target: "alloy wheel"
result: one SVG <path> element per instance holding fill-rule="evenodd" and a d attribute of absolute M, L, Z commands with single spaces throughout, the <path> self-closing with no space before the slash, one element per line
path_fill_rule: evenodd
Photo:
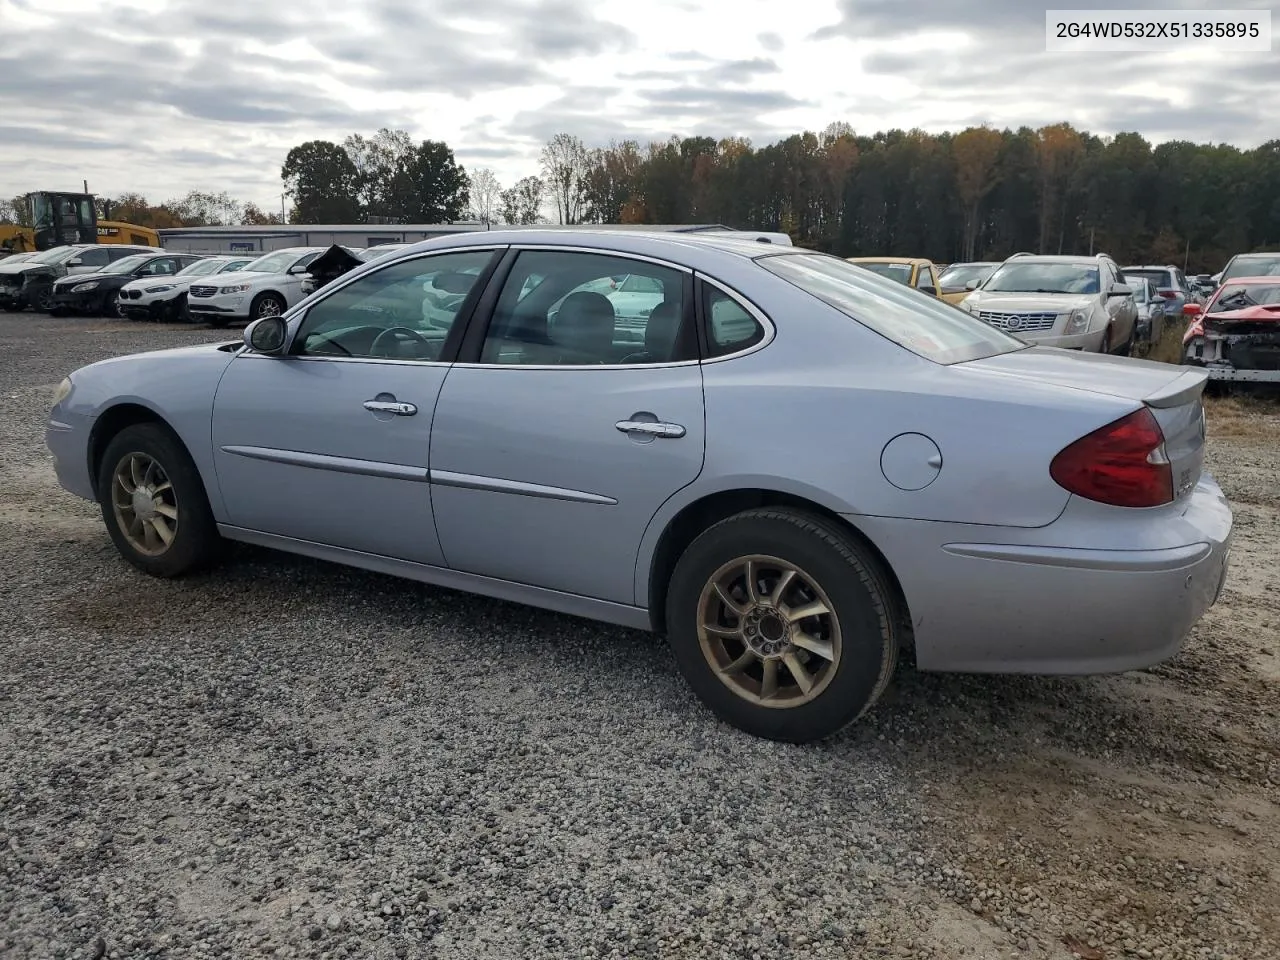
<path fill-rule="evenodd" d="M 810 703 L 821 695 L 834 676 L 841 657 L 841 629 L 832 602 L 816 581 L 798 566 L 772 556 L 754 555 L 734 559 L 720 567 L 705 583 L 697 606 L 699 647 L 714 673 L 733 693 L 754 704 L 767 707 L 788 708 Z"/>
<path fill-rule="evenodd" d="M 162 465 L 154 458 L 144 453 L 135 452 L 126 455 L 119 461 L 112 475 L 111 500 L 115 519 L 121 532 L 135 550 L 144 555 L 154 557 L 164 554 L 174 541 L 178 528 L 178 506 L 173 487 Z"/>

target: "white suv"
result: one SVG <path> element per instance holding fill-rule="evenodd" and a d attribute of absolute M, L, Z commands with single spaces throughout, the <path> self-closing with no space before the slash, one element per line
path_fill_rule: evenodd
<path fill-rule="evenodd" d="M 959 306 L 984 321 L 1024 340 L 1042 345 L 1094 352 L 1128 354 L 1134 342 L 1138 312 L 1133 292 L 1116 262 L 1105 254 L 1094 256 L 1066 256 L 1014 254 L 989 275 Z"/>
<path fill-rule="evenodd" d="M 255 258 L 244 256 L 210 256 L 198 260 L 168 278 L 149 277 L 129 282 L 118 292 L 117 311 L 128 319 L 173 322 L 185 319 L 188 286 L 199 278 L 241 270 Z"/>
<path fill-rule="evenodd" d="M 279 315 L 303 299 L 302 284 L 308 264 L 328 248 L 322 247 L 294 247 L 276 250 L 265 254 L 247 264 L 239 271 L 224 278 L 214 277 L 209 281 L 193 282 L 188 289 L 188 311 L 193 321 L 207 323 L 213 327 L 224 327 L 234 321 L 243 324 L 262 317 Z"/>

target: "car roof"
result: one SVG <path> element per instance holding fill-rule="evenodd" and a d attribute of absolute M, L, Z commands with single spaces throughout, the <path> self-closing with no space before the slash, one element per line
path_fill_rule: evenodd
<path fill-rule="evenodd" d="M 1121 268 L 1125 270 L 1177 270 L 1178 268 L 1173 265 L 1130 265 Z"/>
<path fill-rule="evenodd" d="M 1272 276 L 1245 276 L 1232 278 L 1221 285 L 1224 286 L 1228 284 L 1235 285 L 1242 284 L 1246 285 L 1257 284 L 1275 284 L 1280 283 L 1280 275 L 1274 275 Z"/>
<path fill-rule="evenodd" d="M 1017 260 L 1018 262 L 1029 261 L 1097 265 L 1099 256 L 1078 255 L 1020 254 L 1010 258 L 1001 264 Z"/>
<path fill-rule="evenodd" d="M 740 239 L 729 234 L 679 233 L 657 231 L 563 228 L 544 229 L 523 228 L 510 230 L 473 231 L 434 237 L 411 243 L 399 253 L 406 254 L 468 247 L 513 246 L 538 246 L 594 250 L 604 253 L 611 252 L 661 255 L 670 255 L 674 248 L 681 248 L 688 254 L 699 252 L 752 259 L 770 255 L 826 255 L 809 249 L 753 239 Z"/>
<path fill-rule="evenodd" d="M 880 256 L 878 257 L 860 257 L 848 258 L 849 262 L 856 263 L 892 263 L 918 265 L 932 264 L 927 258 Z"/>

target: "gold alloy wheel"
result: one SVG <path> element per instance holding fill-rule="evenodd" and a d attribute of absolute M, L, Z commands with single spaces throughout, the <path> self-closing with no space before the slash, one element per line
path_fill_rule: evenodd
<path fill-rule="evenodd" d="M 160 463 L 145 453 L 135 452 L 126 455 L 119 461 L 112 475 L 111 501 L 116 522 L 131 547 L 144 555 L 153 557 L 163 555 L 173 542 L 178 528 L 178 507 L 173 487 Z"/>
<path fill-rule="evenodd" d="M 698 601 L 698 639 L 703 654 L 716 676 L 738 696 L 762 707 L 787 708 L 810 703 L 821 695 L 834 676 L 841 657 L 841 631 L 833 604 L 815 580 L 796 565 L 770 556 L 754 555 L 736 558 L 718 569 L 704 586 Z"/>

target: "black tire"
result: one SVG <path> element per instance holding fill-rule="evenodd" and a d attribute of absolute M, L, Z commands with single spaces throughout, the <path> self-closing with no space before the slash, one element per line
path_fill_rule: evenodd
<path fill-rule="evenodd" d="M 36 311 L 48 313 L 55 316 L 60 314 L 53 313 L 55 309 L 53 303 L 51 286 L 47 286 L 32 292 L 28 300 L 30 306 Z"/>
<path fill-rule="evenodd" d="M 696 538 L 677 562 L 669 586 L 666 612 L 667 634 L 680 670 L 699 698 L 721 719 L 754 736 L 799 744 L 828 737 L 859 718 L 878 700 L 893 675 L 898 657 L 900 620 L 897 601 L 879 561 L 853 534 L 823 516 L 795 510 L 768 508 L 745 511 L 716 523 Z M 789 707 L 763 706 L 735 691 L 708 662 L 699 637 L 700 596 L 717 571 L 735 559 L 754 555 L 772 557 L 798 568 L 828 597 L 840 629 L 841 649 L 832 674 L 812 700 Z"/>
<path fill-rule="evenodd" d="M 168 302 L 164 314 L 161 318 L 163 322 L 172 323 L 180 322 L 186 318 L 187 293 L 182 293 Z"/>
<path fill-rule="evenodd" d="M 251 305 L 249 317 L 249 322 L 271 315 L 278 316 L 284 313 L 287 308 L 285 300 L 278 294 L 271 292 L 265 292 L 255 297 Z M 269 306 L 274 306 L 274 311 L 264 312 Z"/>
<path fill-rule="evenodd" d="M 168 429 L 156 423 L 144 423 L 128 426 L 115 435 L 108 444 L 98 471 L 98 501 L 111 539 L 122 556 L 136 568 L 154 576 L 167 578 L 180 576 L 207 566 L 219 558 L 223 544 L 210 508 L 202 480 L 192 459 L 184 447 Z M 172 487 L 172 497 L 177 515 L 172 542 L 160 554 L 148 554 L 138 549 L 127 536 L 113 504 L 114 478 L 118 465 L 133 454 L 140 454 L 156 462 Z"/>
<path fill-rule="evenodd" d="M 46 311 L 48 315 L 57 318 L 65 317 L 69 315 L 69 311 L 66 308 L 52 307 Z"/>
<path fill-rule="evenodd" d="M 20 304 L 10 302 L 6 302 L 2 307 L 5 312 L 20 312 L 24 307 Z"/>

